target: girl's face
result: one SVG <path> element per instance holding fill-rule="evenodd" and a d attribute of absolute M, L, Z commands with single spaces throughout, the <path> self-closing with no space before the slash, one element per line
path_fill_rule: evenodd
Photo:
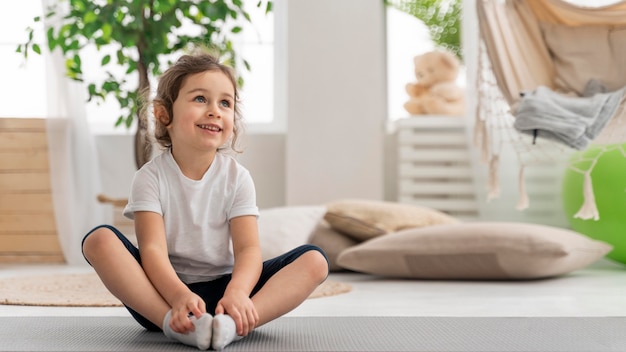
<path fill-rule="evenodd" d="M 227 143 L 233 133 L 235 113 L 235 90 L 228 76 L 219 70 L 198 73 L 189 76 L 184 80 L 177 98 L 173 106 L 173 121 L 168 127 L 173 147 L 179 151 L 183 149 L 191 151 L 196 150 L 202 152 L 214 152 L 220 147 Z"/>

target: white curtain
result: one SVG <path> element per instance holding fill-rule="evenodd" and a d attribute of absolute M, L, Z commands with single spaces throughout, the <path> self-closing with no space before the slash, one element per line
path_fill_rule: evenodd
<path fill-rule="evenodd" d="M 52 192 L 57 232 L 66 262 L 70 265 L 87 265 L 82 255 L 81 242 L 85 234 L 94 227 L 104 222 L 106 208 L 98 203 L 96 198 L 101 188 L 94 138 L 89 129 L 86 117 L 86 89 L 83 84 L 68 79 L 65 75 L 64 60 L 59 50 L 52 53 L 46 52 L 46 72 L 48 112 L 47 117 L 47 131 Z M 58 0 L 41 0 L 44 11 Z M 46 30 L 55 24 L 54 19 L 64 15 L 58 12 L 56 17 L 52 18 L 45 24 Z"/>

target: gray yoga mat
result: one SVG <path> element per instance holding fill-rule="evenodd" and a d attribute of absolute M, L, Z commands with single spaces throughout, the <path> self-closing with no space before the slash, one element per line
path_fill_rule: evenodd
<path fill-rule="evenodd" d="M 499 318 L 435 317 L 283 317 L 259 328 L 247 337 L 226 347 L 225 351 L 461 351 L 465 352 L 478 351 L 604 351 L 626 351 L 626 317 L 601 317 Z M 197 349 L 169 340 L 161 333 L 147 332 L 130 318 L 122 317 L 1 317 L 0 322 L 0 351 L 192 351 Z"/>

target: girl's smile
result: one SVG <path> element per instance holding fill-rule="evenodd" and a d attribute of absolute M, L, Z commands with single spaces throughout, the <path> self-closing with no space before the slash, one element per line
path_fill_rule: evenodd
<path fill-rule="evenodd" d="M 203 124 L 199 124 L 198 127 L 202 129 L 207 130 L 211 132 L 221 132 L 222 130 L 222 128 L 216 125 L 212 124 L 207 124 L 209 125 Z"/>

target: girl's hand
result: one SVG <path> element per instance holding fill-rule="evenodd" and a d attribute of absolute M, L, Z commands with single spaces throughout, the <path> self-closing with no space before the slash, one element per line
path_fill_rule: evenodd
<path fill-rule="evenodd" d="M 178 296 L 171 308 L 172 310 L 171 317 L 169 325 L 174 332 L 185 334 L 196 329 L 189 318 L 193 315 L 198 319 L 202 314 L 206 313 L 206 307 L 204 302 L 201 297 L 190 291 Z"/>
<path fill-rule="evenodd" d="M 248 335 L 257 325 L 259 321 L 259 317 L 255 307 L 252 301 L 244 291 L 237 291 L 227 290 L 223 298 L 218 303 L 216 307 L 215 314 L 227 314 L 232 317 L 235 322 L 236 326 L 237 335 L 242 336 Z"/>

